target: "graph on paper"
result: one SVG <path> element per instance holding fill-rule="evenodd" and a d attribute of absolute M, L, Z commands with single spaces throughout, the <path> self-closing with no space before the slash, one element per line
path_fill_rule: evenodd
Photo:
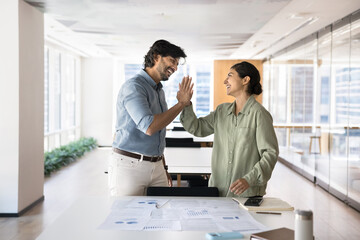
<path fill-rule="evenodd" d="M 148 231 L 172 231 L 181 230 L 181 226 L 179 221 L 174 221 L 160 220 L 156 220 L 152 219 L 144 226 L 143 230 Z"/>
<path fill-rule="evenodd" d="M 99 227 L 99 229 L 110 230 L 112 229 L 128 231 L 226 231 L 230 232 L 235 231 L 240 231 L 247 234 L 267 230 L 265 226 L 256 221 L 246 210 L 240 208 L 230 199 L 211 200 L 201 199 L 176 199 L 140 197 L 136 197 L 131 199 L 119 199 L 114 201 L 111 208 L 111 212 Z"/>
<path fill-rule="evenodd" d="M 203 208 L 188 208 L 184 210 L 184 212 L 183 216 L 189 218 L 205 218 L 210 216 L 210 214 L 208 210 Z"/>

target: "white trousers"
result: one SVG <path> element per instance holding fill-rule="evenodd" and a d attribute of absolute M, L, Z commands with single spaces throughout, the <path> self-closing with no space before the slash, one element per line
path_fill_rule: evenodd
<path fill-rule="evenodd" d="M 113 152 L 109 162 L 108 176 L 109 184 L 110 196 L 141 196 L 146 194 L 146 188 L 152 186 L 168 186 L 168 182 L 166 173 L 162 161 L 154 162 L 147 161 L 143 160 L 143 161 Z"/>

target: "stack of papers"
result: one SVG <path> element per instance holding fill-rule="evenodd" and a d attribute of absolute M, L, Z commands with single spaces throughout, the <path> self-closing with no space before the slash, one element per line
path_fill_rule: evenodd
<path fill-rule="evenodd" d="M 99 228 L 104 229 L 155 231 L 217 231 L 222 232 L 237 231 L 250 234 L 256 232 L 267 230 L 267 228 L 258 222 L 244 209 L 240 209 L 236 203 L 230 199 L 213 200 L 195 199 L 176 199 L 154 198 L 136 197 L 128 201 L 115 201 L 108 216 Z"/>

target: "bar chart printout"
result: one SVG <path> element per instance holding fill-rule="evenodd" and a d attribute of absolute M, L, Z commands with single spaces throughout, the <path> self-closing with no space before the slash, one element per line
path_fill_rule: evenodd
<path fill-rule="evenodd" d="M 114 229 L 132 231 L 130 230 L 139 231 L 238 231 L 244 233 L 250 233 L 268 230 L 265 226 L 256 221 L 246 210 L 239 208 L 237 204 L 230 199 L 215 200 L 211 199 L 207 200 L 201 199 L 174 199 L 137 197 L 127 201 L 121 200 L 115 200 L 107 217 L 98 229 Z"/>

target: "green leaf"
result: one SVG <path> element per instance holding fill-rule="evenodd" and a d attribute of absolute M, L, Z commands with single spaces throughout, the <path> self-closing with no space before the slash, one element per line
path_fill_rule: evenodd
<path fill-rule="evenodd" d="M 55 149 L 49 152 L 44 152 L 44 173 L 47 177 L 53 172 L 73 162 L 78 158 L 84 155 L 84 153 L 92 150 L 97 147 L 97 141 L 93 138 L 80 138 L 79 140 L 72 142 L 68 144 Z"/>

